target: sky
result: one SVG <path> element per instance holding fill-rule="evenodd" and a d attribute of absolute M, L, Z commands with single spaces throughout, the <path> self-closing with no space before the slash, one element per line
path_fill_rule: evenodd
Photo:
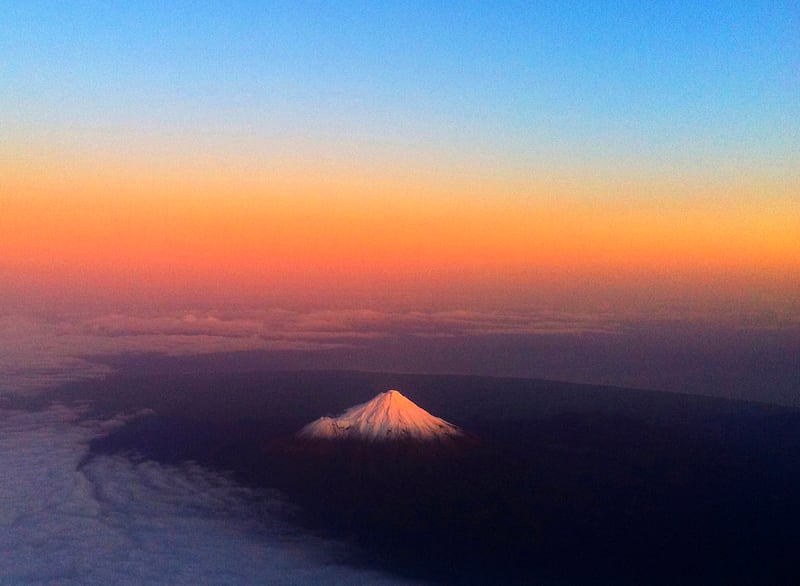
<path fill-rule="evenodd" d="M 18 371 L 19 346 L 32 348 L 27 360 L 52 347 L 59 365 L 80 359 L 79 343 L 70 333 L 100 322 L 241 321 L 260 311 L 257 323 L 232 345 L 230 336 L 175 338 L 173 330 L 153 332 L 176 353 L 262 348 L 286 333 L 284 322 L 269 336 L 273 312 L 290 312 L 297 323 L 327 310 L 345 321 L 338 332 L 373 335 L 347 321 L 354 311 L 373 311 L 395 325 L 400 316 L 415 315 L 428 325 L 401 331 L 425 337 L 454 335 L 439 316 L 477 311 L 480 334 L 506 332 L 509 318 L 526 331 L 549 315 L 613 332 L 632 320 L 710 320 L 734 328 L 800 329 L 800 8 L 796 2 L 495 2 L 489 3 L 345 2 L 0 2 L 0 327 L 13 359 L 0 372 Z M 109 338 L 89 346 L 112 354 L 142 347 L 146 339 L 118 343 Z M 500 372 L 488 351 L 484 372 Z"/>

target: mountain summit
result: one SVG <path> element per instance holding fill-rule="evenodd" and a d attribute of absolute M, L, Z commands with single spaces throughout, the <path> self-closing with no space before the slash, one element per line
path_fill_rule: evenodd
<path fill-rule="evenodd" d="M 375 441 L 389 441 L 404 440 L 427 441 L 442 439 L 453 439 L 465 435 L 460 429 L 444 420 L 432 415 L 408 399 L 396 390 L 389 390 L 378 395 L 368 402 L 350 408 L 337 417 L 321 417 L 302 428 L 297 435 L 300 439 L 345 439 Z"/>

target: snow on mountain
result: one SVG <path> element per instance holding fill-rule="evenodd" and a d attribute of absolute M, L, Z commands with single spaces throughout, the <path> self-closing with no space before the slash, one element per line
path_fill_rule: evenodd
<path fill-rule="evenodd" d="M 352 439 L 373 441 L 408 440 L 426 441 L 461 437 L 465 434 L 457 427 L 440 418 L 434 416 L 418 406 L 396 390 L 389 390 L 378 395 L 368 402 L 350 408 L 338 417 L 321 417 L 302 428 L 297 434 L 300 439 Z"/>

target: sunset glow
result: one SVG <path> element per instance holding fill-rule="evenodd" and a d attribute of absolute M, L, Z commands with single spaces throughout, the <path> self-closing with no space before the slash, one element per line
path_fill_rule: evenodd
<path fill-rule="evenodd" d="M 26 168 L 21 164 L 4 169 L 3 214 L 0 223 L 3 272 L 23 283 L 36 278 L 42 287 L 56 289 L 78 279 L 101 288 L 120 288 L 135 280 L 137 288 L 167 294 L 189 280 L 195 288 L 215 287 L 221 278 L 233 291 L 252 296 L 259 288 L 303 281 L 345 290 L 401 281 L 410 287 L 437 287 L 454 278 L 480 286 L 481 276 L 499 282 L 515 280 L 532 287 L 549 287 L 559 280 L 575 284 L 602 276 L 610 286 L 637 287 L 651 277 L 664 280 L 664 294 L 674 294 L 678 282 L 694 281 L 699 294 L 708 275 L 752 286 L 791 290 L 800 271 L 800 211 L 791 182 L 760 183 L 655 179 L 584 185 L 557 178 L 447 177 L 324 169 L 316 173 L 205 168 L 195 176 L 168 169 L 98 167 L 85 162 L 66 169 Z M 759 282 L 767 274 L 772 284 Z"/>
<path fill-rule="evenodd" d="M 427 296 L 442 305 L 531 304 L 569 292 L 596 306 L 614 305 L 633 292 L 656 307 L 678 298 L 725 302 L 757 298 L 785 304 L 796 294 L 800 267 L 800 187 L 795 76 L 788 72 L 795 53 L 778 50 L 792 30 L 780 8 L 768 16 L 773 36 L 721 40 L 729 26 L 759 27 L 745 11 L 723 15 L 698 11 L 677 15 L 687 30 L 651 25 L 652 39 L 623 26 L 619 42 L 598 35 L 604 21 L 614 31 L 614 15 L 576 14 L 566 20 L 554 6 L 505 20 L 502 14 L 388 11 L 355 15 L 348 9 L 321 11 L 315 24 L 299 11 L 243 7 L 234 12 L 172 10 L 161 14 L 17 5 L 11 10 L 4 47 L 16 66 L 2 73 L 0 169 L 0 296 L 10 301 L 60 297 L 63 303 L 103 297 L 133 303 L 219 304 L 220 299 L 293 304 L 302 290 L 304 302 L 345 306 L 406 304 Z M 770 83 L 771 94 L 744 92 L 706 96 L 698 67 L 712 87 Z M 453 17 L 456 30 L 424 55 L 410 47 Z M 353 39 L 324 34 L 326 18 L 341 20 L 346 12 Z M 620 50 L 626 41 L 640 46 L 636 58 L 605 59 L 594 52 Z M 606 86 L 569 58 L 580 56 L 610 77 Z M 548 31 L 553 27 L 580 40 L 569 54 Z M 486 18 L 501 19 L 476 46 L 474 26 Z M 686 45 L 709 48 L 705 64 L 676 50 Z M 338 71 L 321 55 L 333 45 L 342 53 Z M 121 24 L 125 19 L 151 34 L 151 43 Z M 624 112 L 597 92 L 598 86 L 630 108 Z M 552 54 L 530 39 L 539 30 Z M 662 61 L 664 44 L 676 49 L 669 61 Z M 735 80 L 721 72 L 736 62 Z M 151 53 L 141 62 L 136 46 Z M 388 33 L 395 45 L 379 42 Z"/>

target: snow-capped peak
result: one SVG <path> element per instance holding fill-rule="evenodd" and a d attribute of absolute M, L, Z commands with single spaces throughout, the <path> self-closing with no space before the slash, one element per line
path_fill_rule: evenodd
<path fill-rule="evenodd" d="M 351 439 L 375 441 L 398 440 L 424 440 L 447 439 L 462 436 L 463 432 L 457 427 L 419 407 L 396 390 L 389 390 L 378 395 L 368 402 L 350 408 L 336 418 L 322 417 L 301 428 L 297 436 L 304 439 Z"/>

